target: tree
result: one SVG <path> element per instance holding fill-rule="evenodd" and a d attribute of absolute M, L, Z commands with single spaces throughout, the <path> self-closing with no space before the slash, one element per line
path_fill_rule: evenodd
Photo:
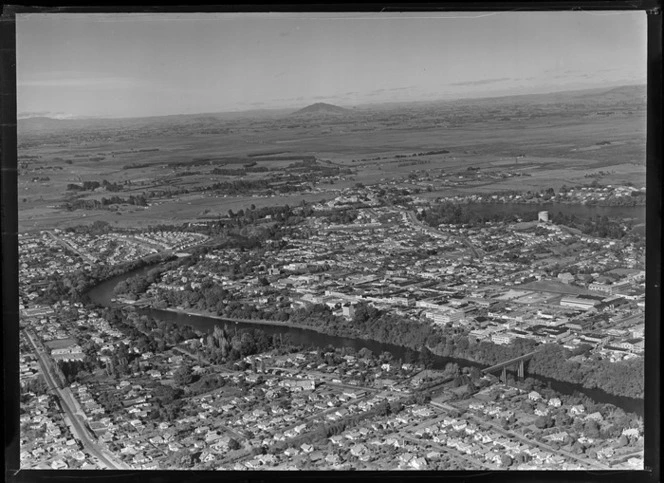
<path fill-rule="evenodd" d="M 594 419 L 590 419 L 585 422 L 584 429 L 585 434 L 590 438 L 600 438 L 600 429 L 598 423 Z"/>
<path fill-rule="evenodd" d="M 542 429 L 548 428 L 552 426 L 553 425 L 553 421 L 551 417 L 549 416 L 539 416 L 535 421 L 534 423 L 537 428 Z"/>
<path fill-rule="evenodd" d="M 173 378 L 174 382 L 177 386 L 182 387 L 189 385 L 193 382 L 193 377 L 192 368 L 188 364 L 184 364 L 178 368 L 174 373 Z"/>
<path fill-rule="evenodd" d="M 562 412 L 556 416 L 555 421 L 556 426 L 568 426 L 572 423 L 572 419 L 565 411 Z"/>
<path fill-rule="evenodd" d="M 401 411 L 404 407 L 402 402 L 398 400 L 397 400 L 390 402 L 389 407 L 390 413 L 395 414 Z"/>
<path fill-rule="evenodd" d="M 369 349 L 365 347 L 362 347 L 358 353 L 358 356 L 365 359 L 371 359 L 373 356 L 373 352 Z"/>
<path fill-rule="evenodd" d="M 582 433 L 584 429 L 584 425 L 583 420 L 579 418 L 575 418 L 573 423 L 572 426 L 573 431 L 577 433 Z"/>
<path fill-rule="evenodd" d="M 445 375 L 449 377 L 456 377 L 459 373 L 459 365 L 456 363 L 447 363 L 444 370 Z"/>
<path fill-rule="evenodd" d="M 425 369 L 428 369 L 432 367 L 434 363 L 434 356 L 430 350 L 425 346 L 426 347 L 423 347 L 420 353 L 419 358 L 420 363 L 424 366 Z"/>
<path fill-rule="evenodd" d="M 239 450 L 241 447 L 240 443 L 234 438 L 231 438 L 228 443 L 228 445 L 229 449 L 235 451 L 235 450 Z"/>
<path fill-rule="evenodd" d="M 513 461 L 512 457 L 506 454 L 502 454 L 504 455 L 501 455 L 501 466 L 505 467 L 509 467 L 512 465 Z"/>

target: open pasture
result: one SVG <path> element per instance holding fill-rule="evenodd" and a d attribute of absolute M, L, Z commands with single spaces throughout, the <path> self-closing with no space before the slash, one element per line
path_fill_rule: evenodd
<path fill-rule="evenodd" d="M 359 183 L 408 182 L 408 175 L 425 176 L 434 187 L 427 197 L 517 190 L 522 191 L 588 184 L 595 179 L 604 184 L 645 184 L 645 110 L 637 86 L 631 102 L 599 94 L 586 103 L 578 94 L 556 103 L 529 104 L 522 99 L 480 100 L 423 106 L 390 106 L 385 109 L 363 109 L 346 118 L 293 120 L 285 116 L 248 117 L 178 116 L 148 120 L 117 120 L 105 123 L 80 124 L 78 129 L 47 131 L 21 127 L 19 142 L 19 224 L 21 230 L 100 219 L 119 224 L 189 221 L 204 214 L 225 214 L 228 209 L 239 210 L 250 206 L 295 204 L 303 199 L 314 200 L 332 195 L 308 190 L 339 190 Z M 157 196 L 146 209 L 136 206 L 114 208 L 121 214 L 106 210 L 80 209 L 69 212 L 61 207 L 75 196 L 83 200 L 144 195 Z M 279 183 L 279 179 L 286 183 L 297 183 L 300 194 L 275 192 L 276 197 L 256 198 L 249 192 L 227 192 L 209 189 L 214 183 L 259 182 Z M 67 185 L 106 181 L 122 186 L 120 190 L 112 193 L 104 189 L 71 192 Z M 474 180 L 457 178 L 470 167 L 479 168 L 481 173 L 506 173 Z M 294 168 L 306 156 L 318 159 L 308 168 Z M 339 170 L 339 175 L 330 177 L 330 168 Z"/>

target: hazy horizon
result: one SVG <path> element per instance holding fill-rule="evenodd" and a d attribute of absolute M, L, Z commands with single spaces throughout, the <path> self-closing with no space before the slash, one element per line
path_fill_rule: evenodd
<path fill-rule="evenodd" d="M 479 100 L 500 99 L 523 96 L 541 96 L 590 91 L 608 91 L 621 88 L 640 87 L 647 88 L 646 84 L 628 84 L 605 87 L 596 87 L 584 89 L 572 89 L 522 94 L 477 96 L 446 99 L 433 99 L 427 100 L 371 102 L 353 105 L 344 105 L 340 103 L 330 103 L 318 101 L 305 105 L 264 108 L 250 108 L 231 111 L 215 111 L 180 113 L 151 115 L 125 116 L 94 116 L 62 117 L 55 113 L 17 113 L 17 119 L 22 120 L 40 118 L 47 118 L 53 120 L 112 120 L 135 119 L 187 116 L 219 115 L 228 114 L 238 115 L 255 112 L 279 112 L 290 111 L 294 113 L 306 107 L 316 104 L 331 104 L 351 110 L 363 110 L 382 106 L 395 105 L 393 106 L 423 103 L 436 103 Z M 48 114 L 56 114 L 53 116 Z"/>
<path fill-rule="evenodd" d="M 17 103 L 19 118 L 33 117 L 70 118 L 132 118 L 189 114 L 227 113 L 257 110 L 298 109 L 320 101 L 345 107 L 495 97 L 639 85 L 646 83 L 646 17 L 644 12 L 497 12 L 408 14 L 358 13 L 102 14 L 17 14 Z"/>

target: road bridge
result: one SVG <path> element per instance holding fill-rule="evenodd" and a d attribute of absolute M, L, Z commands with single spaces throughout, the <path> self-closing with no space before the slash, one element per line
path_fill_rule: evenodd
<path fill-rule="evenodd" d="M 522 380 L 525 376 L 525 361 L 530 360 L 538 351 L 533 351 L 531 352 L 511 359 L 486 368 L 482 369 L 482 374 L 494 373 L 502 370 L 501 375 L 501 380 L 506 381 L 506 372 L 508 367 L 516 367 L 518 377 Z"/>

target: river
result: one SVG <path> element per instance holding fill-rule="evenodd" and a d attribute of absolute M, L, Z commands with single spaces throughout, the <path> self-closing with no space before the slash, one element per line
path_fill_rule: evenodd
<path fill-rule="evenodd" d="M 138 308 L 138 312 L 160 320 L 188 325 L 203 332 L 211 332 L 216 325 L 231 331 L 238 329 L 260 329 L 269 335 L 279 334 L 287 335 L 292 343 L 308 347 L 324 348 L 331 346 L 336 348 L 347 347 L 359 350 L 365 347 L 377 355 L 387 350 L 397 359 L 405 359 L 407 348 L 400 346 L 369 340 L 328 335 L 308 329 L 230 321 L 216 318 L 150 308 Z M 612 395 L 600 389 L 590 389 L 577 385 L 535 375 L 530 376 L 546 384 L 556 391 L 568 395 L 580 393 L 599 403 L 612 404 L 625 410 L 643 416 L 643 400 Z M 114 287 L 121 281 L 138 274 L 145 274 L 155 266 L 147 266 L 107 280 L 88 291 L 88 295 L 93 303 L 104 306 L 115 306 L 112 300 Z M 433 355 L 433 369 L 443 369 L 447 363 L 456 363 L 460 366 L 484 368 L 488 366 L 472 361 L 449 357 L 443 357 Z"/>

